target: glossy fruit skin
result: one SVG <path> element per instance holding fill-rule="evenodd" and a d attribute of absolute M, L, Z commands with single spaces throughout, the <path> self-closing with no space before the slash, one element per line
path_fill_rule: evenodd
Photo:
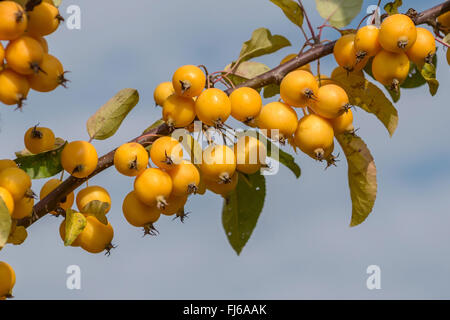
<path fill-rule="evenodd" d="M 41 72 L 39 69 L 44 58 L 44 50 L 39 42 L 35 39 L 29 36 L 23 35 L 15 40 L 11 41 L 8 45 L 6 49 L 6 60 L 10 68 L 16 72 L 23 75 L 29 75 Z"/>
<path fill-rule="evenodd" d="M 175 214 L 179 212 L 183 208 L 187 201 L 188 197 L 187 195 L 177 195 L 171 194 L 167 201 L 167 205 L 162 211 L 161 209 L 161 213 L 167 216 L 170 216 Z"/>
<path fill-rule="evenodd" d="M 206 188 L 216 194 L 220 195 L 224 197 L 228 196 L 231 192 L 235 190 L 238 183 L 239 174 L 235 173 L 231 178 L 231 181 L 228 183 L 222 183 L 215 180 L 205 179 L 205 182 Z"/>
<path fill-rule="evenodd" d="M 43 1 L 42 3 L 34 7 L 33 10 L 28 12 L 28 25 L 27 32 L 34 36 L 45 36 L 51 34 L 56 31 L 60 23 L 61 19 L 59 14 L 59 10 L 53 5 Z"/>
<path fill-rule="evenodd" d="M 437 20 L 442 26 L 446 28 L 450 28 L 450 11 L 449 11 L 445 13 L 439 16 L 438 16 Z"/>
<path fill-rule="evenodd" d="M 321 160 L 324 159 L 325 151 L 332 146 L 334 139 L 334 132 L 330 123 L 325 119 L 317 115 L 311 114 L 304 117 L 299 121 L 297 129 L 294 136 L 294 144 L 298 147 L 306 154 L 317 160 Z"/>
<path fill-rule="evenodd" d="M 64 244 L 65 240 L 65 233 L 66 223 L 65 218 L 61 223 L 59 229 L 59 233 L 61 238 Z M 80 238 L 81 234 L 72 242 L 71 246 L 74 247 L 79 247 L 80 245 Z M 84 231 L 83 229 L 82 233 Z"/>
<path fill-rule="evenodd" d="M 45 183 L 41 189 L 40 194 L 40 200 L 44 199 L 46 196 L 62 183 L 60 180 L 56 179 L 50 179 Z M 74 194 L 72 191 L 70 194 L 63 198 L 59 205 L 62 209 L 67 210 L 71 208 L 74 202 Z M 56 214 L 55 210 L 54 212 L 53 210 L 52 214 Z"/>
<path fill-rule="evenodd" d="M 0 41 L 0 71 L 2 71 L 4 67 L 4 63 L 5 55 L 6 53 L 2 43 Z"/>
<path fill-rule="evenodd" d="M 114 235 L 114 231 L 110 223 L 107 225 L 105 225 L 99 221 L 96 217 L 92 216 L 86 216 L 86 226 L 82 233 L 78 236 L 80 246 L 87 252 L 96 254 L 102 252 L 109 247 L 113 239 Z"/>
<path fill-rule="evenodd" d="M 16 277 L 15 273 L 13 269 L 10 265 L 5 262 L 0 262 L 0 297 L 6 297 L 12 294 L 12 290 L 16 282 Z"/>
<path fill-rule="evenodd" d="M 416 27 L 413 21 L 407 16 L 403 14 L 395 14 L 386 18 L 382 23 L 380 27 L 379 40 L 380 44 L 384 50 L 391 51 L 389 52 L 399 53 L 407 51 L 415 42 L 417 36 Z"/>
<path fill-rule="evenodd" d="M 383 50 L 377 54 L 373 60 L 372 65 L 372 72 L 375 79 L 384 85 L 394 88 L 400 84 L 405 80 L 409 73 L 410 66 L 410 62 L 406 54 L 402 52 L 398 53 L 394 53 L 387 51 Z"/>
<path fill-rule="evenodd" d="M 343 114 L 349 107 L 349 99 L 346 91 L 339 86 L 334 84 L 329 84 L 319 88 L 316 103 L 311 106 L 315 113 L 325 118 L 332 119 L 336 118 Z"/>
<path fill-rule="evenodd" d="M 207 179 L 219 182 L 223 182 L 225 183 L 229 182 L 230 177 L 232 177 L 235 172 L 236 168 L 236 160 L 235 155 L 233 150 L 227 146 L 223 145 L 209 145 L 203 152 L 202 158 L 202 162 L 200 168 L 201 174 Z"/>
<path fill-rule="evenodd" d="M 20 108 L 22 105 L 23 100 L 26 100 L 28 93 L 30 89 L 29 83 L 26 77 L 17 73 L 10 69 L 4 69 L 0 74 L 0 101 L 7 105 L 16 105 Z"/>
<path fill-rule="evenodd" d="M 319 76 L 315 76 L 316 79 L 318 83 L 319 87 L 319 88 L 325 85 L 330 84 L 335 84 L 337 83 L 330 78 L 332 77 L 322 74 L 320 76 L 320 82 L 319 80 Z M 341 68 L 340 66 L 339 68 Z"/>
<path fill-rule="evenodd" d="M 297 54 L 290 54 L 286 56 L 281 60 L 280 65 L 281 65 L 291 60 L 297 56 Z M 309 63 L 296 69 L 294 70 L 303 70 L 312 73 L 311 70 L 310 64 Z"/>
<path fill-rule="evenodd" d="M 90 213 L 83 210 L 89 203 L 96 200 L 105 203 L 109 204 L 105 211 L 105 215 L 109 212 L 111 208 L 111 198 L 107 190 L 100 186 L 89 186 L 79 191 L 76 197 L 76 202 L 78 210 L 82 213 Z"/>
<path fill-rule="evenodd" d="M 166 170 L 171 170 L 177 164 L 181 163 L 183 156 L 183 151 L 182 146 L 177 140 L 172 137 L 168 136 L 164 136 L 157 139 L 152 145 L 150 152 L 150 157 L 153 163 L 160 168 Z"/>
<path fill-rule="evenodd" d="M 312 99 L 317 95 L 318 86 L 317 82 L 314 76 L 309 72 L 302 70 L 296 70 L 287 74 L 283 79 L 280 85 L 280 95 L 282 100 L 287 104 L 294 107 L 305 107 L 311 105 Z"/>
<path fill-rule="evenodd" d="M 24 136 L 24 142 L 26 149 L 33 153 L 33 154 L 37 154 L 45 152 L 50 150 L 54 148 L 55 142 L 55 136 L 52 130 L 48 128 L 42 127 L 32 127 L 27 130 Z"/>
<path fill-rule="evenodd" d="M 16 167 L 13 167 L 4 169 L 0 173 L 0 186 L 8 190 L 13 197 L 14 201 L 18 201 L 24 197 L 26 193 L 31 187 L 31 179 L 29 175 L 24 171 Z"/>
<path fill-rule="evenodd" d="M 75 177 L 80 178 L 84 178 L 89 176 L 96 169 L 98 162 L 98 155 L 96 150 L 94 146 L 90 143 L 86 141 L 74 141 L 67 144 L 64 148 L 61 154 L 61 163 L 63 168 L 70 174 Z"/>
<path fill-rule="evenodd" d="M 293 135 L 297 127 L 298 119 L 296 112 L 288 105 L 282 102 L 272 102 L 265 105 L 262 109 L 259 115 L 256 120 L 257 125 L 261 129 L 267 129 L 267 136 L 273 139 L 284 141 Z M 273 130 L 279 130 L 278 134 L 275 132 L 270 131 Z"/>
<path fill-rule="evenodd" d="M 211 126 L 215 126 L 219 124 L 223 123 L 227 120 L 231 113 L 231 102 L 229 97 L 222 90 L 215 88 L 210 88 L 202 92 L 195 102 L 195 111 L 200 121 L 207 125 Z"/>
<path fill-rule="evenodd" d="M 368 25 L 359 29 L 356 34 L 354 41 L 354 45 L 356 52 L 357 57 L 363 58 L 366 57 L 373 57 L 382 49 L 379 43 L 379 28 L 373 25 Z"/>
<path fill-rule="evenodd" d="M 186 127 L 194 121 L 196 115 L 195 110 L 195 104 L 194 99 L 190 98 L 181 97 L 177 95 L 171 95 L 163 104 L 163 111 L 162 109 L 163 120 L 167 122 L 171 126 L 178 128 Z"/>
<path fill-rule="evenodd" d="M 172 84 L 175 91 L 177 95 L 190 98 L 198 96 L 202 92 L 205 87 L 206 81 L 206 77 L 201 69 L 193 65 L 186 65 L 177 69 L 174 74 L 172 80 Z M 184 84 L 186 86 L 183 88 Z"/>
<path fill-rule="evenodd" d="M 431 63 L 432 59 L 436 52 L 436 48 L 435 39 L 432 33 L 428 30 L 424 28 L 417 27 L 417 37 L 415 42 L 406 52 L 409 59 L 413 62 L 420 68 L 426 63 Z"/>
<path fill-rule="evenodd" d="M 158 206 L 163 207 L 164 202 L 168 199 L 172 191 L 172 181 L 170 175 L 164 171 L 160 169 L 156 168 L 148 168 L 141 173 L 135 180 L 134 185 L 134 190 L 136 193 L 136 195 L 140 201 L 149 206 Z"/>
<path fill-rule="evenodd" d="M 172 82 L 162 82 L 155 88 L 154 93 L 154 100 L 156 105 L 163 106 L 164 102 L 166 101 L 168 97 L 175 93 L 175 91 L 173 87 Z"/>
<path fill-rule="evenodd" d="M 333 52 L 336 61 L 338 65 L 342 67 L 349 72 L 352 72 L 362 70 L 370 57 L 366 57 L 361 60 L 357 60 L 357 52 L 355 46 L 355 34 L 347 34 L 338 39 L 334 47 Z"/>
<path fill-rule="evenodd" d="M 14 206 L 14 210 L 12 216 L 10 216 L 14 219 L 22 219 L 31 216 L 34 204 L 34 198 L 25 197 L 20 200 L 15 202 Z"/>
<path fill-rule="evenodd" d="M 122 208 L 124 216 L 129 224 L 136 227 L 143 227 L 149 224 L 156 222 L 159 218 L 161 213 L 155 206 L 148 206 L 141 202 L 138 198 L 135 191 L 130 191 L 132 192 L 128 193 L 123 202 Z"/>
<path fill-rule="evenodd" d="M 0 199 L 2 199 L 4 203 L 10 214 L 11 215 L 13 214 L 15 207 L 14 199 L 13 198 L 10 192 L 6 189 L 2 187 L 0 187 Z"/>
<path fill-rule="evenodd" d="M 59 60 L 55 57 L 49 54 L 44 53 L 44 57 L 40 65 L 41 69 L 45 72 L 39 72 L 39 73 L 28 76 L 29 83 L 31 88 L 36 91 L 41 92 L 49 92 L 54 90 L 61 85 L 65 86 L 66 81 L 67 81 L 64 77 L 64 70 L 63 66 Z"/>
<path fill-rule="evenodd" d="M 44 51 L 44 53 L 48 54 L 49 52 L 49 48 L 47 40 L 44 37 L 38 36 L 29 35 L 38 41 L 41 45 Z"/>
<path fill-rule="evenodd" d="M 261 110 L 262 106 L 262 99 L 259 93 L 255 89 L 247 87 L 242 87 L 233 91 L 230 96 L 231 108 L 231 116 L 239 121 L 246 122 L 250 121 L 258 115 Z"/>
<path fill-rule="evenodd" d="M 12 160 L 8 159 L 0 159 L 0 173 L 3 169 L 14 167 L 12 168 L 17 168 L 17 164 Z"/>
<path fill-rule="evenodd" d="M 141 144 L 134 142 L 126 143 L 120 146 L 116 151 L 114 155 L 114 164 L 117 171 L 122 174 L 126 176 L 137 176 L 147 168 L 149 160 L 149 155 L 145 148 Z"/>
<path fill-rule="evenodd" d="M 255 173 L 261 169 L 262 165 L 266 163 L 267 152 L 266 148 L 262 142 L 256 138 L 251 136 L 243 136 L 239 138 L 234 146 L 234 152 L 236 156 L 237 170 L 240 172 L 247 174 L 251 174 Z"/>
<path fill-rule="evenodd" d="M 334 119 L 329 120 L 333 128 L 334 132 L 336 136 L 340 134 L 348 132 L 352 132 L 354 130 L 353 121 L 353 113 L 351 109 L 348 109 L 348 110 L 338 117 Z"/>
<path fill-rule="evenodd" d="M 171 177 L 173 185 L 172 195 L 179 196 L 185 196 L 196 192 L 198 188 L 200 181 L 200 174 L 196 166 L 189 161 L 184 160 L 179 164 L 177 165 L 168 172 Z M 170 206 L 170 201 L 168 201 L 168 202 Z"/>
<path fill-rule="evenodd" d="M 12 40 L 16 39 L 22 35 L 27 27 L 27 15 L 22 6 L 16 2 L 10 1 L 2 1 L 0 4 L 0 40 Z"/>

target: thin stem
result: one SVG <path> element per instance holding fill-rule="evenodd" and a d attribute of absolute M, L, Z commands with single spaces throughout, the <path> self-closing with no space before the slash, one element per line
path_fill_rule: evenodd
<path fill-rule="evenodd" d="M 298 0 L 299 5 L 303 12 L 305 18 L 307 22 L 308 27 L 311 33 L 313 39 L 316 40 L 316 36 L 314 30 L 310 21 L 307 13 L 303 5 L 301 0 Z"/>
<path fill-rule="evenodd" d="M 447 47 L 448 48 L 450 48 L 450 44 L 449 44 L 445 42 L 440 38 L 439 37 L 435 37 L 435 40 L 439 43 Z"/>

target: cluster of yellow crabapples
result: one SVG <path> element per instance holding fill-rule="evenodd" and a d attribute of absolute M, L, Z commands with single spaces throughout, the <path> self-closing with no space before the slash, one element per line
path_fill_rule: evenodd
<path fill-rule="evenodd" d="M 51 0 L 43 0 L 39 5 L 27 5 L 26 11 L 20 4 L 13 1 L 0 1 L 0 41 L 8 41 L 6 47 L 0 42 L 0 102 L 9 105 L 16 105 L 21 108 L 28 95 L 30 89 L 40 92 L 50 92 L 60 85 L 65 86 L 67 81 L 64 76 L 65 72 L 62 64 L 57 58 L 50 54 L 47 42 L 44 37 L 54 33 L 63 19 Z"/>
<path fill-rule="evenodd" d="M 203 127 L 222 129 L 230 115 L 248 126 L 267 130 L 268 137 L 281 142 L 287 141 L 314 159 L 333 163 L 334 135 L 353 131 L 353 117 L 347 94 L 334 80 L 313 76 L 308 65 L 287 74 L 280 84 L 280 100 L 263 105 L 260 94 L 252 88 L 242 87 L 235 89 L 230 96 L 218 88 L 206 88 L 206 76 L 198 66 L 186 65 L 175 71 L 171 82 L 162 82 L 154 91 L 155 102 L 162 107 L 162 117 L 171 128 L 190 128 L 195 119 L 201 120 Z M 200 165 L 183 159 L 183 147 L 177 139 L 169 136 L 156 138 L 148 152 L 141 144 L 134 142 L 124 144 L 117 149 L 114 156 L 114 166 L 124 176 L 134 177 L 134 189 L 125 197 L 122 207 L 124 217 L 132 226 L 143 227 L 146 233 L 152 234 L 157 231 L 153 226 L 161 214 L 185 218 L 184 206 L 190 194 L 203 194 L 207 189 L 224 197 L 236 188 L 239 172 L 252 175 L 266 165 L 266 147 L 258 139 L 251 136 L 242 136 L 231 146 L 212 143 L 203 151 Z M 372 71 L 375 79 L 396 90 L 408 75 L 410 60 L 419 66 L 431 61 L 436 49 L 433 35 L 426 29 L 416 27 L 407 15 L 397 14 L 385 19 L 380 27 L 366 26 L 351 34 L 343 35 L 335 44 L 334 55 L 339 67 L 333 73 L 361 72 L 368 60 L 373 57 Z M 46 31 L 37 32 L 32 31 L 44 27 L 33 25 L 33 11 L 26 13 L 18 4 L 3 0 L 0 4 L 0 39 L 11 41 L 6 50 L 7 67 L 0 74 L 0 101 L 9 104 L 20 104 L 28 92 L 28 86 L 45 91 L 59 84 L 64 84 L 62 68 L 43 50 L 44 42 L 42 36 L 53 32 L 59 23 L 59 16 L 48 0 L 33 9 L 44 6 L 36 18 L 46 26 Z M 99 186 L 89 186 L 77 192 L 76 201 L 77 208 L 86 218 L 86 226 L 72 244 L 92 253 L 97 253 L 111 249 L 114 232 L 111 225 L 102 223 L 89 211 L 93 202 L 101 202 L 104 215 L 111 209 L 111 199 L 107 191 Z M 0 160 L 0 196 L 13 218 L 19 220 L 32 216 L 34 201 L 30 177 L 10 159 Z M 94 172 L 99 161 L 95 147 L 87 141 L 75 141 L 66 144 L 61 154 L 61 163 L 64 170 L 78 178 L 86 178 Z M 26 132 L 24 139 L 26 149 L 34 154 L 53 150 L 56 137 L 50 129 L 36 126 Z M 15 283 L 14 270 L 6 262 L 0 262 L 0 299 L 8 298 Z M 71 193 L 62 199 L 53 214 L 58 214 L 71 208 L 76 198 Z M 62 182 L 57 179 L 51 179 L 45 183 L 40 192 L 41 200 Z M 438 22 L 445 27 L 450 27 L 450 12 L 438 18 Z M 60 226 L 61 239 L 65 240 L 65 219 Z M 303 114 L 299 121 L 295 108 L 302 108 Z M 295 55 L 288 55 L 281 63 L 291 60 Z M 44 20 L 49 12 L 55 20 Z M 149 166 L 150 158 L 155 167 Z"/>
<path fill-rule="evenodd" d="M 410 70 L 410 62 L 416 64 L 418 68 L 422 68 L 426 62 L 431 64 L 436 51 L 435 36 L 428 30 L 421 27 L 416 27 L 410 17 L 404 14 L 395 14 L 384 19 L 380 26 L 370 25 L 362 27 L 355 33 L 343 35 L 336 43 L 333 51 L 335 59 L 339 65 L 349 72 L 360 72 L 366 65 L 369 59 L 373 58 L 372 65 L 372 72 L 373 76 L 376 80 L 390 89 L 397 91 L 408 75 Z M 445 28 L 450 28 L 450 12 L 438 17 L 438 23 Z M 447 58 L 450 64 L 450 54 L 447 49 Z"/>

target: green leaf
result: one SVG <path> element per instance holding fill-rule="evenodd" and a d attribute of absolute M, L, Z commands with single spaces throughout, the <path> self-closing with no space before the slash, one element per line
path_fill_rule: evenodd
<path fill-rule="evenodd" d="M 337 28 L 341 28 L 346 26 L 351 23 L 354 18 L 360 13 L 363 2 L 363 0 L 316 0 L 316 7 L 320 15 L 324 19 L 329 19 L 329 24 Z"/>
<path fill-rule="evenodd" d="M 396 109 L 389 99 L 385 95 L 382 90 L 361 76 L 355 73 L 333 72 L 332 80 L 338 83 L 347 93 L 349 97 L 350 103 L 352 105 L 358 106 L 367 112 L 374 114 L 383 124 L 386 128 L 391 136 L 394 134 L 398 124 L 398 113 Z"/>
<path fill-rule="evenodd" d="M 139 100 L 139 95 L 137 90 L 133 89 L 124 89 L 119 92 L 96 112 L 93 116 L 91 116 L 87 122 L 87 129 L 91 139 L 104 140 L 112 136 L 116 132 L 127 115 L 137 104 Z"/>
<path fill-rule="evenodd" d="M 243 62 L 251 59 L 257 57 L 275 52 L 282 48 L 286 47 L 292 44 L 284 37 L 280 35 L 272 35 L 268 29 L 264 28 L 259 28 L 254 31 L 250 40 L 246 41 L 243 45 L 239 56 L 240 62 Z"/>
<path fill-rule="evenodd" d="M 416 88 L 421 86 L 425 84 L 426 82 L 419 70 L 415 64 L 411 62 L 410 66 L 410 70 L 408 76 L 405 80 L 401 85 L 400 87 L 409 89 L 410 88 Z"/>
<path fill-rule="evenodd" d="M 437 79 L 436 78 L 436 69 L 435 65 L 429 63 L 425 63 L 421 70 L 420 69 L 421 74 L 428 84 L 430 93 L 433 97 L 436 94 L 439 87 L 439 83 Z"/>
<path fill-rule="evenodd" d="M 242 179 L 240 178 L 236 188 L 224 201 L 222 216 L 223 227 L 228 238 L 229 242 L 239 256 L 243 248 L 249 239 L 257 223 L 257 221 L 263 208 L 266 192 L 265 177 L 259 173 L 246 176 Z"/>
<path fill-rule="evenodd" d="M 395 1 L 387 3 L 384 7 L 384 10 L 390 15 L 397 14 L 399 13 L 398 9 L 401 5 L 402 7 L 402 0 L 395 0 Z"/>
<path fill-rule="evenodd" d="M 7 242 L 11 230 L 12 222 L 11 216 L 7 207 L 3 200 L 3 199 L 0 198 L 0 248 L 3 248 L 4 246 Z"/>
<path fill-rule="evenodd" d="M 106 214 L 109 210 L 111 207 L 110 203 L 106 202 L 103 202 L 99 200 L 95 200 L 91 201 L 82 208 L 81 213 L 88 214 L 94 216 L 102 223 L 106 225 L 108 224 L 107 217 L 106 219 Z"/>
<path fill-rule="evenodd" d="M 352 202 L 352 216 L 350 226 L 352 227 L 361 224 L 368 216 L 372 212 L 376 198 L 377 192 L 376 166 L 373 158 L 368 148 L 362 139 L 352 134 L 347 133 L 336 136 L 347 158 L 348 166 L 348 173 L 349 185 Z"/>
<path fill-rule="evenodd" d="M 268 156 L 277 161 L 285 166 L 293 172 L 297 179 L 301 176 L 301 169 L 295 161 L 295 159 L 292 155 L 287 153 L 279 148 L 270 140 L 262 134 L 257 132 L 253 130 L 248 130 L 245 132 L 250 132 L 264 144 L 267 148 L 267 156 Z"/>
<path fill-rule="evenodd" d="M 271 84 L 264 87 L 263 97 L 266 98 L 264 99 L 270 98 L 279 94 L 280 94 L 280 86 L 277 84 Z"/>
<path fill-rule="evenodd" d="M 303 22 L 303 11 L 297 2 L 293 0 L 269 0 L 273 3 L 282 9 L 283 12 L 290 21 L 296 25 L 300 27 L 302 26 Z"/>
<path fill-rule="evenodd" d="M 51 177 L 57 174 L 63 170 L 61 163 L 60 157 L 63 150 L 67 142 L 59 138 L 56 139 L 55 149 L 39 154 L 33 155 L 29 155 L 27 150 L 20 152 L 16 152 L 17 158 L 14 160 L 22 170 L 23 170 L 29 175 L 31 179 L 41 179 Z"/>
<path fill-rule="evenodd" d="M 71 209 L 66 210 L 65 240 L 64 242 L 65 246 L 70 246 L 77 238 L 84 229 L 86 225 L 86 217 L 82 214 Z"/>

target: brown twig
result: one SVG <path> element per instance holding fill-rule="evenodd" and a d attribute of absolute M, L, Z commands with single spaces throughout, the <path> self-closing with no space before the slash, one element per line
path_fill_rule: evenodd
<path fill-rule="evenodd" d="M 40 201 L 34 206 L 33 213 L 33 217 L 24 219 L 18 221 L 16 225 L 27 227 L 58 207 L 58 202 L 86 181 L 106 169 L 113 165 L 113 161 L 115 150 L 99 158 L 97 169 L 87 178 L 81 179 L 70 176 L 46 197 Z M 320 58 L 328 55 L 332 53 L 335 42 L 336 41 L 317 45 L 287 62 L 263 74 L 237 86 L 235 88 L 244 87 L 260 88 L 269 84 L 280 83 L 284 76 L 289 72 Z M 417 15 L 414 21 L 417 25 L 428 23 L 435 20 L 438 16 L 450 10 L 450 0 L 448 0 L 438 5 L 425 11 Z M 132 141 L 140 143 L 145 146 L 150 145 L 158 136 L 170 134 L 171 130 L 166 124 L 163 124 L 136 138 Z M 228 95 L 235 89 L 231 88 L 225 91 Z"/>

